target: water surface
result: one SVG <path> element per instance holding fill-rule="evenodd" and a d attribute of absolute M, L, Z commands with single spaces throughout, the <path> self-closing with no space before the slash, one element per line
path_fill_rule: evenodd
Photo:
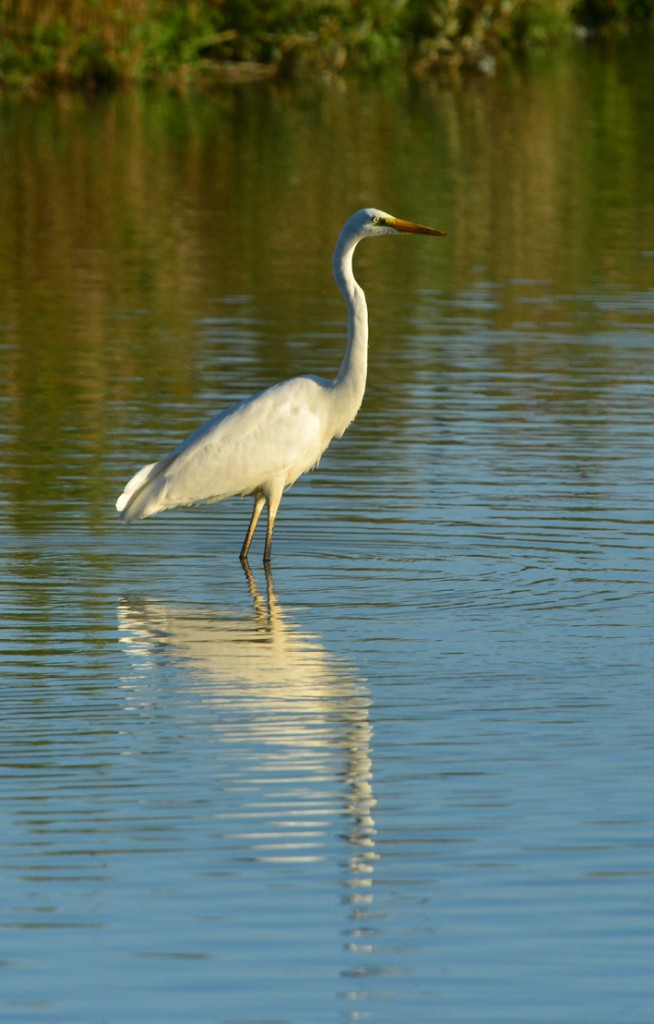
<path fill-rule="evenodd" d="M 2 796 L 0 1021 L 46 1024 L 372 1021 L 633 1024 L 650 1020 L 653 997 L 654 698 L 652 689 L 654 409 L 654 109 L 651 103 L 651 42 L 604 52 L 579 50 L 456 88 L 389 83 L 231 90 L 202 97 L 137 94 L 4 104 L 0 112 L 0 312 Z M 167 515 L 128 529 L 118 525 L 112 505 L 127 477 L 225 404 L 295 372 L 335 373 L 344 347 L 344 310 L 329 273 L 330 250 L 345 216 L 368 203 L 442 228 L 447 239 L 390 238 L 360 246 L 356 266 L 371 312 L 371 366 L 365 404 L 351 429 L 282 503 L 270 578 L 261 569 L 262 537 L 255 539 L 248 577 L 237 558 L 250 510 L 246 501 Z"/>

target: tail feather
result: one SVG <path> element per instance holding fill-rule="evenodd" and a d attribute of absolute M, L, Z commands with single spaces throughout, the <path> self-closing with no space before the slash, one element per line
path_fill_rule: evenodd
<path fill-rule="evenodd" d="M 147 506 L 149 495 L 145 493 L 148 484 L 152 482 L 159 474 L 163 467 L 161 462 L 147 465 L 140 469 L 128 482 L 116 502 L 116 508 L 120 514 L 121 521 L 128 523 L 136 519 L 143 518 L 148 515 Z"/>

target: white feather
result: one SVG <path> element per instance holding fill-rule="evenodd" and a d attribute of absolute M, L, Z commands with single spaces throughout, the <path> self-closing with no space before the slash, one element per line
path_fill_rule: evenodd
<path fill-rule="evenodd" d="M 332 438 L 340 436 L 355 416 L 364 396 L 367 370 L 368 320 L 364 294 L 352 272 L 352 256 L 357 243 L 365 237 L 403 232 L 436 234 L 440 232 L 391 217 L 379 210 L 369 209 L 360 211 L 347 221 L 337 241 L 333 259 L 334 275 L 348 308 L 348 341 L 340 370 L 334 381 L 308 376 L 296 377 L 268 389 L 220 413 L 199 428 L 161 461 L 145 466 L 132 477 L 115 504 L 123 523 L 142 519 L 169 508 L 219 501 L 234 495 L 255 495 L 255 512 L 240 556 L 245 560 L 264 499 L 268 506 L 268 527 L 264 560 L 269 561 L 274 520 L 282 493 L 304 473 L 315 467 Z"/>

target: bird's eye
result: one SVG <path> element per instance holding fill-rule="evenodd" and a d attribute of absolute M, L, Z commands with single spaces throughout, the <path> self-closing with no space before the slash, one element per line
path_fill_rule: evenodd
<path fill-rule="evenodd" d="M 373 225 L 378 226 L 383 226 L 387 223 L 386 222 L 382 217 L 378 216 L 374 216 L 372 220 Z"/>

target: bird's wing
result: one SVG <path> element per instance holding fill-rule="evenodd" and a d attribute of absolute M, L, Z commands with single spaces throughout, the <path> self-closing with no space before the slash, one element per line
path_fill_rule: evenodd
<path fill-rule="evenodd" d="M 153 466 L 140 471 L 126 487 L 122 513 L 124 519 L 142 518 L 168 507 L 220 500 L 232 495 L 264 491 L 275 481 L 286 487 L 315 465 L 332 436 L 329 432 L 328 383 L 314 377 L 298 377 L 275 386 L 219 414 L 191 434 L 168 456 Z"/>

